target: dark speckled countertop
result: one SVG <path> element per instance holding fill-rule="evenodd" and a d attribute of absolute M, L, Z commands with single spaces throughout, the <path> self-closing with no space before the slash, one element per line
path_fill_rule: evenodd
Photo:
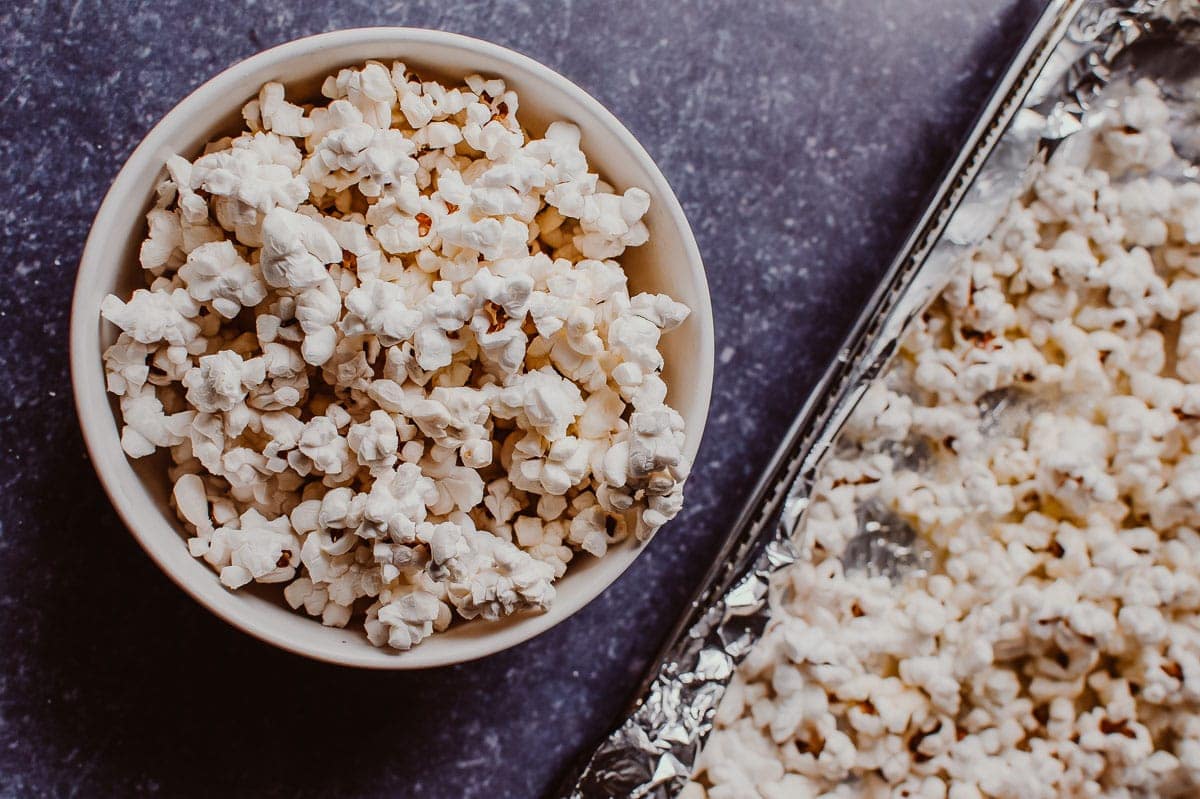
<path fill-rule="evenodd" d="M 604 732 L 703 572 L 802 398 L 821 373 L 1041 5 L 1040 0 L 690 0 L 686 2 L 433 2 L 160 0 L 139 2 L 3 3 L 0 21 L 0 430 L 0 796 L 488 797 L 535 797 L 544 793 L 571 758 Z M 711 416 L 685 509 L 614 586 L 575 617 L 531 642 L 479 662 L 421 673 L 368 673 L 318 664 L 273 649 L 225 625 L 170 584 L 125 532 L 85 457 L 72 406 L 66 354 L 69 301 L 78 258 L 93 214 L 123 160 L 153 123 L 199 82 L 259 49 L 313 32 L 377 24 L 431 27 L 472 34 L 517 49 L 561 71 L 600 99 L 640 138 L 676 189 L 706 260 L 716 319 L 718 364 Z"/>

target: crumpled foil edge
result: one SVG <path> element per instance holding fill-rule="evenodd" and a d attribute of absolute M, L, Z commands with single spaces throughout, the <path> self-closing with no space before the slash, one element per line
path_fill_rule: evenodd
<path fill-rule="evenodd" d="M 688 609 L 667 639 L 627 715 L 553 795 L 578 799 L 613 797 L 667 799 L 682 789 L 691 774 L 718 705 L 739 662 L 760 638 L 770 620 L 769 591 L 771 575 L 801 558 L 803 543 L 795 541 L 821 462 L 869 384 L 887 365 L 910 321 L 936 296 L 957 265 L 989 235 L 1011 202 L 1028 184 L 1037 168 L 1060 143 L 1081 129 L 1083 113 L 1112 77 L 1114 60 L 1141 38 L 1200 24 L 1200 0 L 1051 0 L 997 88 L 934 199 L 895 260 L 838 355 L 801 410 Z"/>

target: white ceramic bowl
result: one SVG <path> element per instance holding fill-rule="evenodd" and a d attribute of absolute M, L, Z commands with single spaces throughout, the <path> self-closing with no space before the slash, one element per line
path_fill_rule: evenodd
<path fill-rule="evenodd" d="M 301 39 L 267 50 L 225 70 L 186 97 L 155 126 L 125 163 L 98 211 L 81 260 L 73 300 L 70 349 L 75 398 L 83 433 L 97 472 L 122 519 L 156 563 L 187 592 L 227 622 L 277 646 L 324 661 L 369 668 L 409 669 L 444 665 L 481 657 L 524 641 L 562 621 L 598 595 L 630 565 L 641 549 L 628 541 L 600 559 L 579 555 L 557 586 L 557 598 L 550 612 L 521 614 L 500 622 L 461 622 L 403 654 L 373 647 L 359 627 L 329 628 L 284 606 L 279 585 L 228 592 L 208 565 L 188 555 L 184 531 L 169 507 L 164 454 L 131 463 L 121 451 L 116 405 L 106 393 L 101 353 L 115 339 L 116 329 L 99 319 L 99 303 L 108 292 L 124 296 L 144 284 L 136 253 L 146 231 L 144 217 L 166 158 L 174 153 L 194 158 L 208 140 L 240 130 L 240 108 L 269 80 L 286 84 L 289 98 L 317 96 L 322 78 L 339 68 L 372 59 L 402 60 L 423 75 L 456 80 L 473 73 L 502 77 L 521 97 L 521 123 L 536 134 L 557 118 L 577 123 L 591 167 L 619 189 L 637 185 L 651 193 L 650 244 L 628 251 L 622 259 L 634 290 L 667 292 L 692 308 L 690 319 L 663 339 L 669 399 L 687 421 L 687 455 L 693 459 L 698 449 L 711 393 L 714 341 L 710 302 L 700 255 L 680 205 L 662 174 L 630 132 L 593 98 L 564 77 L 526 57 L 493 44 L 445 32 L 400 28 L 372 28 L 339 31 Z"/>

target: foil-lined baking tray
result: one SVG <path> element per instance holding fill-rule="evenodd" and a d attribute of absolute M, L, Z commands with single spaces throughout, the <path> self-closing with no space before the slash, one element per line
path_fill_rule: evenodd
<path fill-rule="evenodd" d="M 908 323 L 934 298 L 960 263 L 986 238 L 1047 157 L 1084 128 L 1083 115 L 1111 83 L 1145 74 L 1157 78 L 1167 97 L 1200 98 L 1200 0 L 1051 0 L 997 87 L 935 195 L 831 365 L 796 418 L 712 568 L 639 689 L 635 703 L 607 737 L 569 774 L 555 794 L 573 799 L 671 797 L 686 784 L 721 699 L 738 663 L 760 638 L 771 616 L 768 597 L 771 575 L 800 558 L 804 548 L 802 523 L 819 467 L 863 393 L 890 360 Z M 1200 164 L 1200 118 L 1181 119 L 1175 149 Z M 864 547 L 858 557 L 884 572 L 896 566 L 897 550 L 882 534 L 876 546 Z M 1192 114 L 1200 113 L 1200 103 L 1191 103 Z"/>

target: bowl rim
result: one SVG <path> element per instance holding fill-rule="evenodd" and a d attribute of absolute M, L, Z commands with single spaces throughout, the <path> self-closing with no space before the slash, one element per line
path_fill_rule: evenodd
<path fill-rule="evenodd" d="M 659 167 L 632 133 L 596 98 L 554 69 L 506 47 L 466 35 L 425 28 L 380 26 L 341 29 L 286 41 L 231 64 L 189 92 L 150 129 L 125 160 L 96 212 L 80 257 L 70 309 L 69 357 L 74 403 L 88 456 L 107 496 L 125 526 L 159 569 L 199 604 L 231 626 L 277 648 L 325 663 L 377 670 L 405 670 L 437 667 L 475 660 L 521 644 L 569 618 L 607 590 L 646 549 L 640 544 L 622 568 L 571 602 L 556 601 L 549 611 L 524 618 L 525 623 L 503 627 L 462 643 L 462 656 L 422 657 L 420 646 L 403 653 L 386 652 L 387 658 L 366 657 L 360 647 L 333 650 L 291 638 L 269 625 L 258 623 L 245 599 L 224 591 L 233 602 L 223 602 L 205 594 L 190 576 L 176 569 L 157 548 L 162 532 L 154 519 L 145 519 L 138 498 L 125 495 L 116 463 L 133 469 L 124 453 L 111 464 L 100 441 L 105 432 L 119 436 L 119 423 L 110 408 L 99 351 L 101 328 L 93 308 L 86 307 L 85 285 L 93 278 L 107 275 L 101 231 L 112 226 L 124 198 L 139 191 L 135 174 L 146 161 L 161 160 L 162 141 L 177 122 L 194 117 L 209 107 L 224 107 L 229 87 L 260 71 L 283 66 L 313 52 L 348 44 L 362 45 L 408 43 L 443 46 L 474 52 L 529 74 L 572 96 L 650 176 L 659 206 L 663 206 L 681 239 L 689 270 L 698 280 L 699 302 L 692 302 L 691 315 L 698 328 L 698 373 L 693 391 L 700 394 L 699 416 L 689 424 L 687 454 L 695 460 L 710 407 L 714 368 L 715 337 L 710 295 L 703 262 L 691 228 L 677 198 Z"/>

